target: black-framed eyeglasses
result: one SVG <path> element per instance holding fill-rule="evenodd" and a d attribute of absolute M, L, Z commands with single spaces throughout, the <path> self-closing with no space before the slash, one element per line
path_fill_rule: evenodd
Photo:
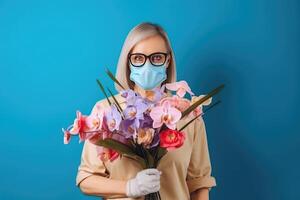
<path fill-rule="evenodd" d="M 162 52 L 155 52 L 149 55 L 148 56 L 142 53 L 133 53 L 128 55 L 128 58 L 131 64 L 136 67 L 140 67 L 144 65 L 146 62 L 147 58 L 148 58 L 151 64 L 155 66 L 161 66 L 165 64 L 167 56 L 170 53 Z"/>

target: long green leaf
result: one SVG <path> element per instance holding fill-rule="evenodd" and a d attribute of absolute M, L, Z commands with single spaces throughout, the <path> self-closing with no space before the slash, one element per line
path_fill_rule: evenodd
<path fill-rule="evenodd" d="M 127 145 L 116 140 L 109 138 L 105 138 L 107 139 L 100 140 L 95 144 L 101 146 L 108 148 L 116 150 L 117 152 L 121 154 L 136 155 L 133 150 L 134 149 L 132 149 Z"/>
<path fill-rule="evenodd" d="M 136 143 L 136 149 L 135 149 L 137 154 L 146 161 L 145 162 L 145 163 L 148 168 L 149 164 L 146 153 L 145 154 L 145 150 L 142 145 L 143 144 L 140 144 Z"/>
<path fill-rule="evenodd" d="M 201 104 L 211 97 L 218 93 L 219 92 L 223 89 L 225 85 L 223 84 L 219 86 L 210 92 L 202 98 L 197 101 L 190 106 L 184 111 L 182 113 L 181 119 L 187 115 L 195 109 Z"/>
<path fill-rule="evenodd" d="M 107 68 L 106 71 L 106 72 L 111 79 L 118 84 L 121 88 L 125 90 L 124 86 L 122 86 L 122 85 L 114 76 Z"/>
<path fill-rule="evenodd" d="M 136 154 L 134 150 L 129 146 L 116 140 L 109 138 L 107 138 L 103 140 L 99 140 L 96 144 L 97 145 L 112 149 L 116 151 L 120 154 L 124 156 L 126 156 L 135 160 L 139 162 L 144 169 L 146 166 L 145 160 L 141 157 Z"/>
<path fill-rule="evenodd" d="M 108 95 L 107 95 L 101 82 L 97 79 L 96 80 L 97 82 L 100 88 L 100 89 L 105 96 L 110 106 L 112 104 L 108 97 Z"/>
<path fill-rule="evenodd" d="M 112 97 L 114 101 L 119 109 L 119 110 L 121 113 L 121 115 L 123 111 L 119 103 L 112 93 L 110 89 L 108 87 L 107 89 L 108 91 Z"/>
<path fill-rule="evenodd" d="M 207 111 L 211 109 L 213 107 L 220 103 L 221 101 L 220 100 L 216 102 L 206 109 L 205 112 L 203 112 L 196 116 L 188 122 L 182 127 L 178 130 L 181 131 L 196 119 L 202 115 L 206 113 L 207 113 Z"/>
<path fill-rule="evenodd" d="M 148 162 L 149 167 L 148 165 L 148 167 L 152 168 L 156 166 L 153 165 L 155 164 L 154 159 L 150 152 L 146 149 L 143 150 L 145 150 Z"/>
<path fill-rule="evenodd" d="M 159 164 L 164 155 L 166 155 L 168 151 L 164 148 L 160 147 L 158 147 L 157 151 L 158 151 L 157 155 L 155 159 L 155 166 L 156 168 Z"/>
<path fill-rule="evenodd" d="M 157 154 L 155 158 L 155 165 L 157 166 L 158 165 L 160 160 L 168 151 L 166 149 L 159 146 L 157 148 Z"/>

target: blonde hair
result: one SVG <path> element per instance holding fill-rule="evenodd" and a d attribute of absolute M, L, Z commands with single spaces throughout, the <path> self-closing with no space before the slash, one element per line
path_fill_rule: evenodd
<path fill-rule="evenodd" d="M 167 68 L 167 79 L 161 84 L 176 82 L 176 66 L 174 53 L 167 35 L 163 28 L 160 25 L 148 22 L 143 22 L 134 27 L 128 34 L 124 42 L 119 58 L 117 66 L 116 77 L 125 89 L 134 89 L 134 82 L 130 80 L 130 70 L 128 60 L 128 55 L 131 51 L 134 46 L 139 42 L 147 38 L 152 36 L 159 35 L 164 39 L 167 47 L 170 54 L 170 60 L 169 65 Z M 115 87 L 117 91 L 121 91 L 123 89 L 119 85 L 115 83 Z"/>

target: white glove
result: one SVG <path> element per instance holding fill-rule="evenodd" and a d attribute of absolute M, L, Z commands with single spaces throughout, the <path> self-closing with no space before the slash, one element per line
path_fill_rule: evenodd
<path fill-rule="evenodd" d="M 126 188 L 126 195 L 129 197 L 134 198 L 142 196 L 159 191 L 160 187 L 160 179 L 161 171 L 158 170 L 154 168 L 149 168 L 151 169 L 146 169 L 141 171 L 137 173 L 136 177 L 127 181 Z"/>

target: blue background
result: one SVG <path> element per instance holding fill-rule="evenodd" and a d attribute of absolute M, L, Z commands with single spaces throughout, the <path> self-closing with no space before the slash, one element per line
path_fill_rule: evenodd
<path fill-rule="evenodd" d="M 113 83 L 103 74 L 105 66 L 115 71 L 118 58 L 121 48 L 128 31 L 140 22 L 149 21 L 161 24 L 169 35 L 176 57 L 179 80 L 186 79 L 196 94 L 206 93 L 221 83 L 225 83 L 226 87 L 216 99 L 222 99 L 222 103 L 211 112 L 205 116 L 213 173 L 217 181 L 217 186 L 210 193 L 212 199 L 250 200 L 254 199 L 271 200 L 299 200 L 300 171 L 299 151 L 300 141 L 300 122 L 299 118 L 300 82 L 300 2 L 295 0 L 259 0 L 161 1 L 142 2 L 138 1 L 76 1 L 72 0 L 32 1 L 0 0 L 0 84 L 1 138 L 0 142 L 1 162 L 0 199 L 74 199 L 96 199 L 83 195 L 75 185 L 75 178 L 80 159 L 82 145 L 75 139 L 68 145 L 63 145 L 62 128 L 70 124 L 74 118 L 77 108 L 87 115 L 96 101 L 103 98 L 95 81 L 96 77 L 102 80 L 113 89 Z"/>

